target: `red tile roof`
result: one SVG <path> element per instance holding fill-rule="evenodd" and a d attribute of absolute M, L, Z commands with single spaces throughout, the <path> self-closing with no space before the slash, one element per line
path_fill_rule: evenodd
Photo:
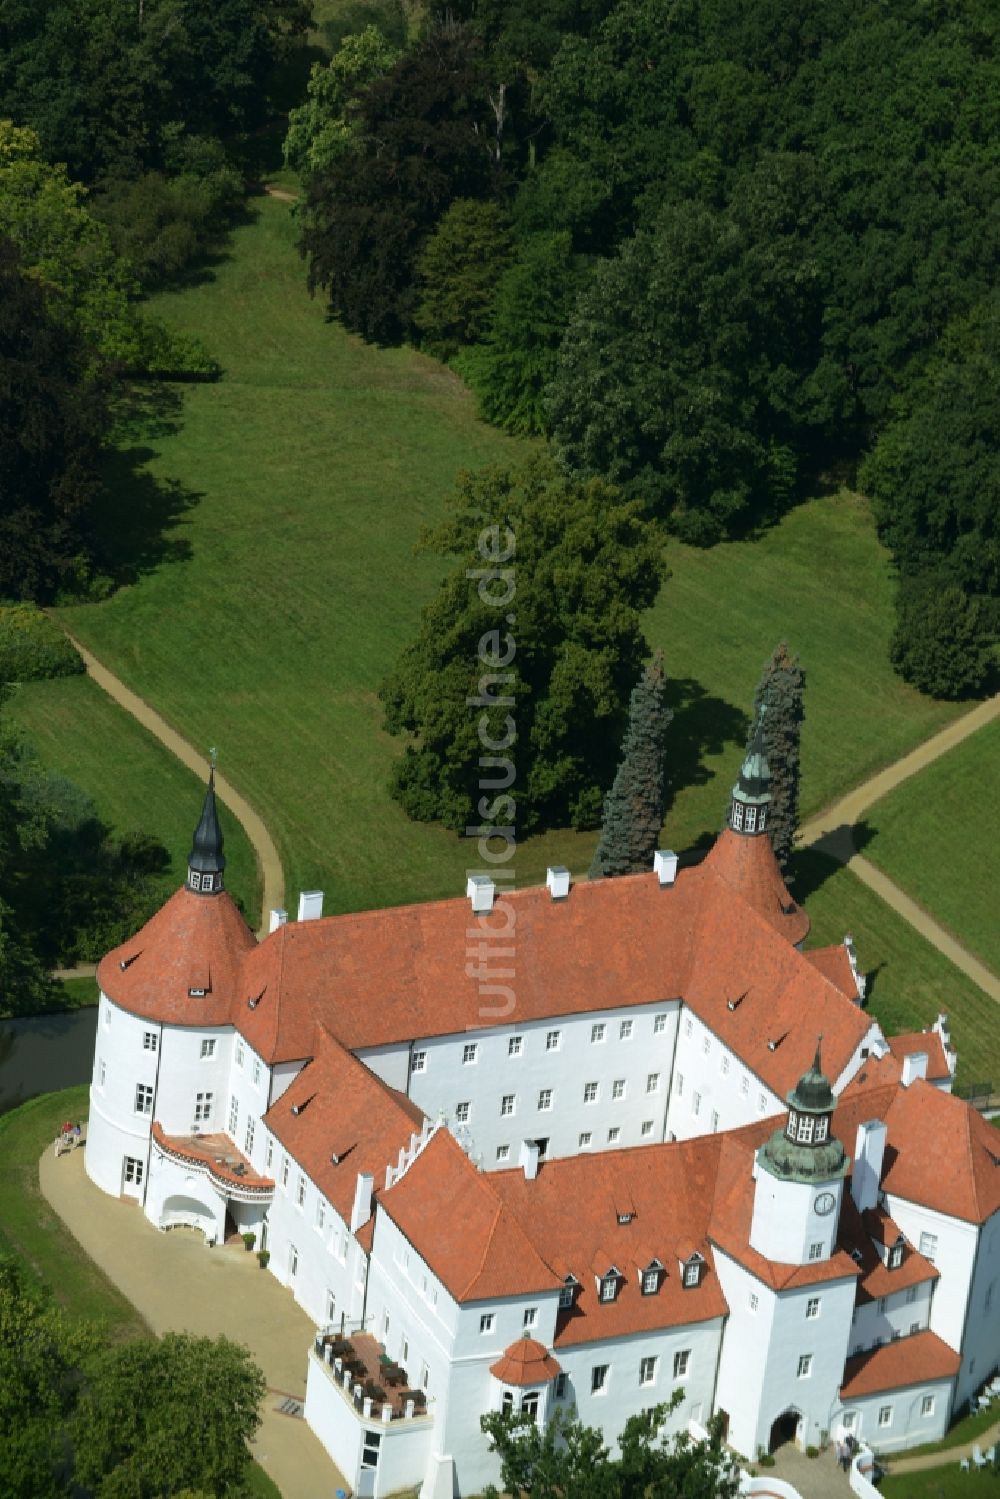
<path fill-rule="evenodd" d="M 982 1223 L 1000 1209 L 1000 1139 L 997 1132 L 972 1106 L 920 1079 L 909 1086 L 897 1088 L 885 1116 L 888 1132 L 882 1183 L 884 1191 L 966 1221 Z"/>
<path fill-rule="evenodd" d="M 485 1175 L 476 1168 L 447 1130 L 440 1129 L 397 1183 L 382 1195 L 380 1205 L 459 1303 L 556 1289 L 562 1282 L 536 1250 L 520 1224 L 495 1189 L 496 1174 Z"/>
<path fill-rule="evenodd" d="M 227 892 L 206 896 L 180 888 L 136 935 L 108 954 L 98 966 L 97 977 L 101 989 L 120 1007 L 143 1018 L 178 1026 L 210 1026 L 232 1024 L 234 1004 L 240 993 L 242 962 L 257 942 Z M 192 988 L 207 988 L 205 998 L 194 998 L 188 994 Z"/>
<path fill-rule="evenodd" d="M 787 890 L 769 838 L 765 835 L 747 836 L 726 827 L 720 835 L 704 860 L 704 864 L 741 896 L 744 901 L 761 916 L 790 943 L 797 944 L 804 940 L 810 928 L 810 920 L 803 908 L 797 905 Z"/>
<path fill-rule="evenodd" d="M 308 1045 L 313 1057 L 264 1116 L 264 1123 L 349 1225 L 359 1173 L 372 1173 L 376 1193 L 384 1186 L 386 1167 L 397 1164 L 400 1149 L 410 1145 L 412 1135 L 420 1132 L 425 1116 L 412 1101 L 391 1088 L 322 1029 Z"/>
<path fill-rule="evenodd" d="M 951 1349 L 933 1332 L 928 1330 L 887 1343 L 876 1349 L 846 1361 L 841 1397 L 845 1402 L 871 1394 L 888 1392 L 934 1381 L 954 1378 L 960 1367 L 960 1355 Z"/>
<path fill-rule="evenodd" d="M 859 1214 L 848 1189 L 845 1194 L 840 1223 L 840 1239 L 849 1251 L 856 1250 L 859 1255 L 861 1277 L 857 1289 L 856 1302 L 863 1304 L 938 1278 L 939 1271 L 904 1238 L 904 1251 L 901 1265 L 891 1270 L 878 1251 L 877 1244 L 886 1244 L 891 1247 L 900 1235 L 900 1229 L 883 1209 L 875 1208 Z"/>
<path fill-rule="evenodd" d="M 541 1344 L 532 1339 L 524 1338 L 510 1345 L 499 1360 L 490 1367 L 490 1373 L 504 1384 L 518 1386 L 542 1385 L 554 1379 L 561 1371 L 559 1363 Z"/>
<path fill-rule="evenodd" d="M 832 983 L 849 999 L 857 1003 L 859 999 L 858 988 L 850 957 L 844 944 L 840 943 L 829 946 L 810 950 L 803 953 L 806 958 L 828 981 Z"/>
<path fill-rule="evenodd" d="M 527 1232 L 544 1260 L 568 1266 L 580 1281 L 571 1310 L 560 1310 L 554 1343 L 557 1348 L 658 1328 L 700 1322 L 724 1316 L 729 1310 L 715 1271 L 707 1235 L 721 1135 L 694 1140 L 543 1162 L 536 1179 L 528 1181 L 520 1171 L 503 1171 L 491 1175 L 497 1192 Z M 684 1289 L 678 1263 L 696 1248 L 707 1262 L 698 1287 Z M 600 1301 L 598 1278 L 614 1264 L 623 1275 L 615 1300 Z M 664 1265 L 657 1293 L 643 1296 L 639 1275 L 656 1258 Z M 625 1191 L 635 1207 L 631 1223 L 618 1224 L 617 1204 Z"/>
<path fill-rule="evenodd" d="M 921 1052 L 927 1053 L 928 1058 L 927 1080 L 938 1081 L 947 1079 L 951 1076 L 940 1034 L 933 1031 L 920 1032 L 901 1034 L 887 1038 L 890 1050 L 895 1058 L 901 1062 L 904 1057 Z"/>

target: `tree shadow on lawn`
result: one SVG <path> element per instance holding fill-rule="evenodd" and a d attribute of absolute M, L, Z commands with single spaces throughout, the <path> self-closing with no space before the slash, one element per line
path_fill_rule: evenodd
<path fill-rule="evenodd" d="M 147 465 L 158 455 L 150 443 L 176 432 L 181 422 L 182 398 L 178 391 L 164 385 L 143 388 L 118 426 L 116 446 L 109 451 L 104 468 L 104 491 L 94 510 L 94 526 L 101 566 L 117 586 L 128 584 L 165 563 L 185 561 L 193 554 L 189 540 L 169 534 L 204 495 L 177 480 L 154 475 Z"/>
<path fill-rule="evenodd" d="M 668 813 L 679 793 L 688 787 L 706 784 L 714 777 L 704 763 L 706 756 L 721 754 L 730 746 L 738 756 L 742 754 L 749 729 L 749 720 L 745 712 L 709 692 L 695 679 L 689 678 L 667 678 L 665 699 L 674 716 L 668 732 L 666 809 Z M 713 841 L 723 826 L 725 814 L 725 798 L 720 796 L 719 827 L 701 833 L 693 846 L 700 848 Z M 734 762 L 733 779 L 737 768 Z"/>

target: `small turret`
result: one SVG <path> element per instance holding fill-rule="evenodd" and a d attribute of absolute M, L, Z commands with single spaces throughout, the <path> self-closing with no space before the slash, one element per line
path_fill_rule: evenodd
<path fill-rule="evenodd" d="M 813 1063 L 788 1096 L 789 1114 L 783 1127 L 776 1130 L 758 1151 L 753 1214 L 750 1235 L 751 1246 L 774 1263 L 801 1264 L 829 1259 L 835 1245 L 844 1177 L 849 1167 L 843 1144 L 832 1135 L 832 1120 L 837 1100 L 822 1069 L 820 1036 Z"/>
<path fill-rule="evenodd" d="M 765 831 L 771 799 L 770 785 L 771 781 L 764 736 L 764 723 L 765 705 L 761 705 L 754 733 L 732 792 L 728 826 L 735 832 L 745 836 L 755 836 Z"/>
<path fill-rule="evenodd" d="M 223 836 L 218 819 L 216 804 L 213 764 L 211 770 L 200 820 L 194 834 L 192 847 L 188 861 L 187 888 L 200 894 L 217 894 L 223 890 L 223 874 L 226 862 L 223 850 Z"/>

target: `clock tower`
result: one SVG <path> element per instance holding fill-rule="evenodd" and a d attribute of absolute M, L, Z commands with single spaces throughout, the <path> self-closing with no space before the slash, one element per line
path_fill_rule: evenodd
<path fill-rule="evenodd" d="M 775 1263 L 804 1264 L 829 1258 L 835 1245 L 844 1177 L 849 1165 L 843 1145 L 833 1135 L 831 1125 L 836 1102 L 829 1082 L 822 1072 L 820 1043 L 813 1063 L 787 1098 L 789 1112 L 784 1127 L 775 1131 L 757 1153 L 756 1180 L 750 1246 Z"/>

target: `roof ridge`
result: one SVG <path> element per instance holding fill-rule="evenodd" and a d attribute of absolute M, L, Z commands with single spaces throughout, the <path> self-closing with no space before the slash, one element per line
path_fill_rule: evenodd
<path fill-rule="evenodd" d="M 488 1255 L 492 1247 L 499 1220 L 504 1208 L 503 1202 L 498 1200 L 497 1208 L 489 1231 L 486 1237 L 486 1241 L 480 1261 L 475 1272 L 470 1278 L 463 1290 L 463 1297 L 467 1295 L 475 1283 L 483 1273 Z"/>

